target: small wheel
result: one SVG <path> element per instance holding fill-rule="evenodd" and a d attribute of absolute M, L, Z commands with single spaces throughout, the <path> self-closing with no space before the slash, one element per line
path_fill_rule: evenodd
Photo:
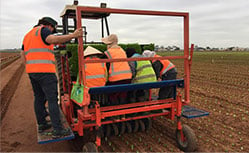
<path fill-rule="evenodd" d="M 197 147 L 197 140 L 195 135 L 192 129 L 187 125 L 182 125 L 182 133 L 181 131 L 177 129 L 176 132 L 176 140 L 179 148 L 184 151 L 189 152 L 195 151 Z M 183 135 L 183 139 L 182 141 L 181 132 Z"/>
<path fill-rule="evenodd" d="M 126 122 L 126 132 L 128 133 L 132 133 L 132 128 L 130 123 L 128 122 Z"/>
<path fill-rule="evenodd" d="M 82 151 L 87 153 L 94 152 L 98 152 L 97 147 L 94 143 L 90 142 L 87 143 L 83 146 Z"/>
<path fill-rule="evenodd" d="M 119 122 L 119 131 L 120 133 L 119 132 L 120 135 L 124 134 L 126 129 L 126 125 L 125 122 L 121 122 L 120 124 Z"/>
<path fill-rule="evenodd" d="M 144 132 L 145 130 L 145 125 L 143 121 L 142 120 L 138 120 L 139 124 L 139 131 L 140 131 Z"/>
<path fill-rule="evenodd" d="M 151 129 L 152 125 L 152 120 L 149 118 L 144 118 L 146 119 L 142 119 L 145 125 L 145 130 L 147 131 Z"/>
<path fill-rule="evenodd" d="M 139 124 L 138 120 L 133 120 L 132 122 L 131 120 L 132 130 L 134 132 L 138 132 L 139 126 Z"/>
<path fill-rule="evenodd" d="M 119 130 L 117 125 L 116 124 L 112 124 L 112 133 L 110 134 L 117 136 L 119 134 Z"/>

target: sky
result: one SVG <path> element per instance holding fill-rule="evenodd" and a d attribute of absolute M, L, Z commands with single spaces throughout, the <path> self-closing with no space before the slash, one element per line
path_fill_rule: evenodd
<path fill-rule="evenodd" d="M 164 0 L 83 0 L 79 0 L 79 5 L 100 7 L 100 3 L 107 3 L 107 7 L 125 9 L 150 10 L 180 12 L 188 12 L 190 16 L 190 43 L 203 47 L 220 48 L 234 47 L 232 46 L 247 48 L 249 47 L 249 0 Z M 61 23 L 60 14 L 66 5 L 71 5 L 74 0 L 0 0 L 0 49 L 6 49 L 19 48 L 21 47 L 24 35 L 44 16 L 49 16 L 57 20 L 60 25 Z M 162 45 L 166 47 L 175 45 L 183 49 L 183 17 L 163 17 L 151 16 L 129 15 L 115 15 L 110 16 L 108 19 L 110 33 L 114 33 L 118 35 L 119 39 L 119 43 L 153 43 L 160 46 Z M 83 20 L 82 24 L 85 24 L 88 32 L 87 37 L 87 41 L 100 41 L 101 37 L 101 25 L 99 20 Z"/>

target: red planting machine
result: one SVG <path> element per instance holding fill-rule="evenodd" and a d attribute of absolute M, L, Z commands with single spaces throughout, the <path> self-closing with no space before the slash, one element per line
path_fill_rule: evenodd
<path fill-rule="evenodd" d="M 70 26 L 68 26 L 68 19 L 73 19 L 75 24 L 75 25 L 70 28 L 78 28 L 83 27 L 84 23 L 81 19 L 100 19 L 102 24 L 102 37 L 104 36 L 103 31 L 104 21 L 107 28 L 107 33 L 109 36 L 109 31 L 107 21 L 107 17 L 113 14 L 123 14 L 143 16 L 143 15 L 152 16 L 164 16 L 179 17 L 183 19 L 184 54 L 181 56 L 176 56 L 154 57 L 153 60 L 172 59 L 182 59 L 184 62 L 184 77 L 180 79 L 145 83 L 116 85 L 90 88 L 84 88 L 84 99 L 81 104 L 77 104 L 71 99 L 72 81 L 71 82 L 69 63 L 67 55 L 61 56 L 61 65 L 63 92 L 61 92 L 60 102 L 62 111 L 67 121 L 73 132 L 80 136 L 84 136 L 86 130 L 95 131 L 96 135 L 96 139 L 95 142 L 88 142 L 83 147 L 83 152 L 96 152 L 99 146 L 101 146 L 101 138 L 106 136 L 123 134 L 126 132 L 135 132 L 139 130 L 148 130 L 151 126 L 153 120 L 157 117 L 165 117 L 170 120 L 174 120 L 177 122 L 176 133 L 176 140 L 179 148 L 184 151 L 194 151 L 197 147 L 195 134 L 189 126 L 181 124 L 181 117 L 194 118 L 208 115 L 208 112 L 203 111 L 189 106 L 190 100 L 190 69 L 192 61 L 193 49 L 193 45 L 191 45 L 191 49 L 189 49 L 189 13 L 143 10 L 138 10 L 106 8 L 106 5 L 102 4 L 101 7 L 92 7 L 72 5 L 66 6 L 61 15 L 63 23 L 63 34 L 68 33 Z M 150 89 L 163 87 L 166 86 L 174 86 L 174 98 L 159 100 L 154 99 L 150 95 L 150 100 L 130 103 L 128 100 L 126 104 L 111 106 L 101 106 L 101 95 L 98 101 L 91 101 L 89 97 L 93 94 L 103 95 L 117 92 L 121 92 L 142 89 Z M 122 59 L 102 59 L 98 61 L 92 60 L 84 60 L 83 46 L 87 43 L 85 35 L 84 36 L 75 40 L 78 44 L 78 71 L 80 84 L 85 85 L 85 69 L 83 65 L 86 63 L 99 63 L 127 61 L 152 60 L 152 57 Z M 177 90 L 177 88 L 182 88 L 184 95 L 181 95 Z M 114 118 L 112 117 L 126 115 L 125 118 L 112 119 Z M 166 110 L 160 112 L 155 110 Z M 93 107 L 88 107 L 91 103 Z"/>

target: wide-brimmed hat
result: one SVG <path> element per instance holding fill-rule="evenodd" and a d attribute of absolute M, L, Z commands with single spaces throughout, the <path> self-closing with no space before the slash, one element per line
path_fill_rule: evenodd
<path fill-rule="evenodd" d="M 141 54 L 145 57 L 153 57 L 157 54 L 153 51 L 147 50 L 143 50 L 145 51 Z"/>
<path fill-rule="evenodd" d="M 84 51 L 84 56 L 87 56 L 97 54 L 104 54 L 102 52 L 90 46 L 88 46 Z"/>
<path fill-rule="evenodd" d="M 52 25 L 54 29 L 52 33 L 56 33 L 57 32 L 56 28 L 58 23 L 57 24 L 57 20 L 56 22 L 53 18 L 49 17 L 44 17 L 38 21 L 41 23 L 42 23 L 46 22 L 50 24 L 51 24 L 51 27 Z"/>
<path fill-rule="evenodd" d="M 111 44 L 116 43 L 118 42 L 118 38 L 116 34 L 112 34 L 106 37 L 101 39 L 103 43 L 107 44 L 107 45 Z"/>

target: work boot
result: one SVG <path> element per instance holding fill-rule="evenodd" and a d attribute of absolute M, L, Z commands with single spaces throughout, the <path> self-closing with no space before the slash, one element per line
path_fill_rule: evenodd
<path fill-rule="evenodd" d="M 41 133 L 48 129 L 52 127 L 53 126 L 49 123 L 45 123 L 47 124 L 42 124 L 38 125 L 38 132 Z"/>
<path fill-rule="evenodd" d="M 52 138 L 55 139 L 56 139 L 67 136 L 71 134 L 71 132 L 69 128 L 65 128 L 67 129 L 55 130 L 53 130 L 52 133 Z"/>

